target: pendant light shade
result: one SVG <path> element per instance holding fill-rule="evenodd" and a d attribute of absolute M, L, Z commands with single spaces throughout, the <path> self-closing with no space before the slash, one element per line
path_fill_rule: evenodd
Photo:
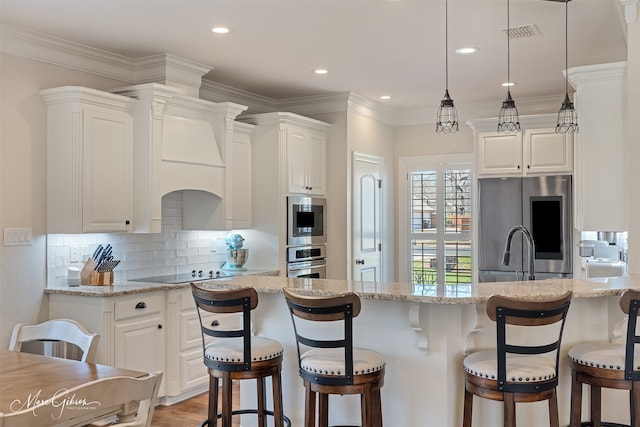
<path fill-rule="evenodd" d="M 443 98 L 440 103 L 437 116 L 436 125 L 436 133 L 452 133 L 458 131 L 458 122 L 457 111 L 455 107 L 453 99 L 450 96 L 448 90 L 448 0 L 445 0 L 445 72 L 446 76 L 445 93 Z"/>
<path fill-rule="evenodd" d="M 509 88 L 508 90 L 506 99 L 502 103 L 502 107 L 499 114 L 497 130 L 498 133 L 514 133 L 520 131 L 520 125 L 518 111 L 516 107 L 515 102 L 511 96 Z M 511 83 L 510 76 L 510 24 L 509 20 L 510 12 L 510 5 L 509 0 L 507 0 L 507 83 Z"/>
<path fill-rule="evenodd" d="M 577 113 L 569 97 L 568 90 L 568 2 L 571 0 L 565 0 L 565 78 L 565 97 L 558 114 L 557 123 L 555 133 L 576 133 L 579 131 L 577 117 Z"/>
<path fill-rule="evenodd" d="M 520 131 L 519 114 L 515 102 L 512 98 L 509 90 L 508 90 L 506 99 L 502 102 L 502 106 L 500 111 L 497 131 L 500 133 L 516 133 Z"/>

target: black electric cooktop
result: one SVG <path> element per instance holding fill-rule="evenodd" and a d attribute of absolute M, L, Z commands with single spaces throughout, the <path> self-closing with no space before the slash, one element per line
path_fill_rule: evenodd
<path fill-rule="evenodd" d="M 147 282 L 165 284 L 178 284 L 211 280 L 226 278 L 234 276 L 236 274 L 220 271 L 216 271 L 211 274 L 209 273 L 205 273 L 201 276 L 190 273 L 186 273 L 166 275 L 146 277 L 133 279 L 129 279 L 129 281 L 138 282 Z"/>

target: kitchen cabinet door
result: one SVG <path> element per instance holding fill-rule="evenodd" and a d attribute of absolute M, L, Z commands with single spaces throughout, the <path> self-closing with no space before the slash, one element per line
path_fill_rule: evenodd
<path fill-rule="evenodd" d="M 324 136 L 307 131 L 303 129 L 289 128 L 287 134 L 287 159 L 288 193 L 315 195 L 324 195 L 326 191 L 326 144 Z"/>
<path fill-rule="evenodd" d="M 520 133 L 506 135 L 494 133 L 481 133 L 478 138 L 477 167 L 478 176 L 517 176 L 522 175 L 522 134 Z"/>
<path fill-rule="evenodd" d="M 573 170 L 573 134 L 559 134 L 555 133 L 555 128 L 546 128 L 544 129 L 526 129 L 524 135 L 524 153 L 525 175 L 546 174 L 571 174 Z"/>
<path fill-rule="evenodd" d="M 132 217 L 132 170 L 133 124 L 132 111 L 136 100 L 83 87 L 63 87 L 44 90 L 41 94 L 47 106 L 47 233 L 118 232 L 129 231 Z"/>
<path fill-rule="evenodd" d="M 159 370 L 165 372 L 165 332 L 164 328 L 166 307 L 166 301 L 163 293 L 157 294 L 141 294 L 117 299 L 114 304 L 114 344 L 115 366 L 127 369 L 149 372 Z M 165 382 L 164 378 L 160 396 L 164 394 Z"/>
<path fill-rule="evenodd" d="M 132 117 L 123 111 L 102 111 L 87 109 L 83 111 L 83 125 L 82 204 L 82 232 L 103 232 L 107 231 L 120 232 L 127 231 L 132 214 Z"/>

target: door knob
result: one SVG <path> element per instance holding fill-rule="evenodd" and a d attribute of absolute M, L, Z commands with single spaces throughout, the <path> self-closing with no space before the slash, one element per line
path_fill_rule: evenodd
<path fill-rule="evenodd" d="M 364 265 L 365 263 L 365 261 L 364 260 L 360 260 L 356 259 L 355 262 L 358 266 L 358 264 Z"/>

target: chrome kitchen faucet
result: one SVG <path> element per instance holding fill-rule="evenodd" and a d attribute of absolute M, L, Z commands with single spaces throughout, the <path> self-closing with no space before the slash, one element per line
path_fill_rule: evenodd
<path fill-rule="evenodd" d="M 528 263 L 529 267 L 528 274 L 528 280 L 535 280 L 534 264 L 535 244 L 532 236 L 527 228 L 522 225 L 518 225 L 513 227 L 509 232 L 507 238 L 503 255 L 503 263 L 506 267 L 510 265 L 511 245 L 511 241 L 514 234 L 518 231 L 522 232 L 526 239 L 528 244 Z M 524 278 L 524 272 L 523 275 Z"/>

